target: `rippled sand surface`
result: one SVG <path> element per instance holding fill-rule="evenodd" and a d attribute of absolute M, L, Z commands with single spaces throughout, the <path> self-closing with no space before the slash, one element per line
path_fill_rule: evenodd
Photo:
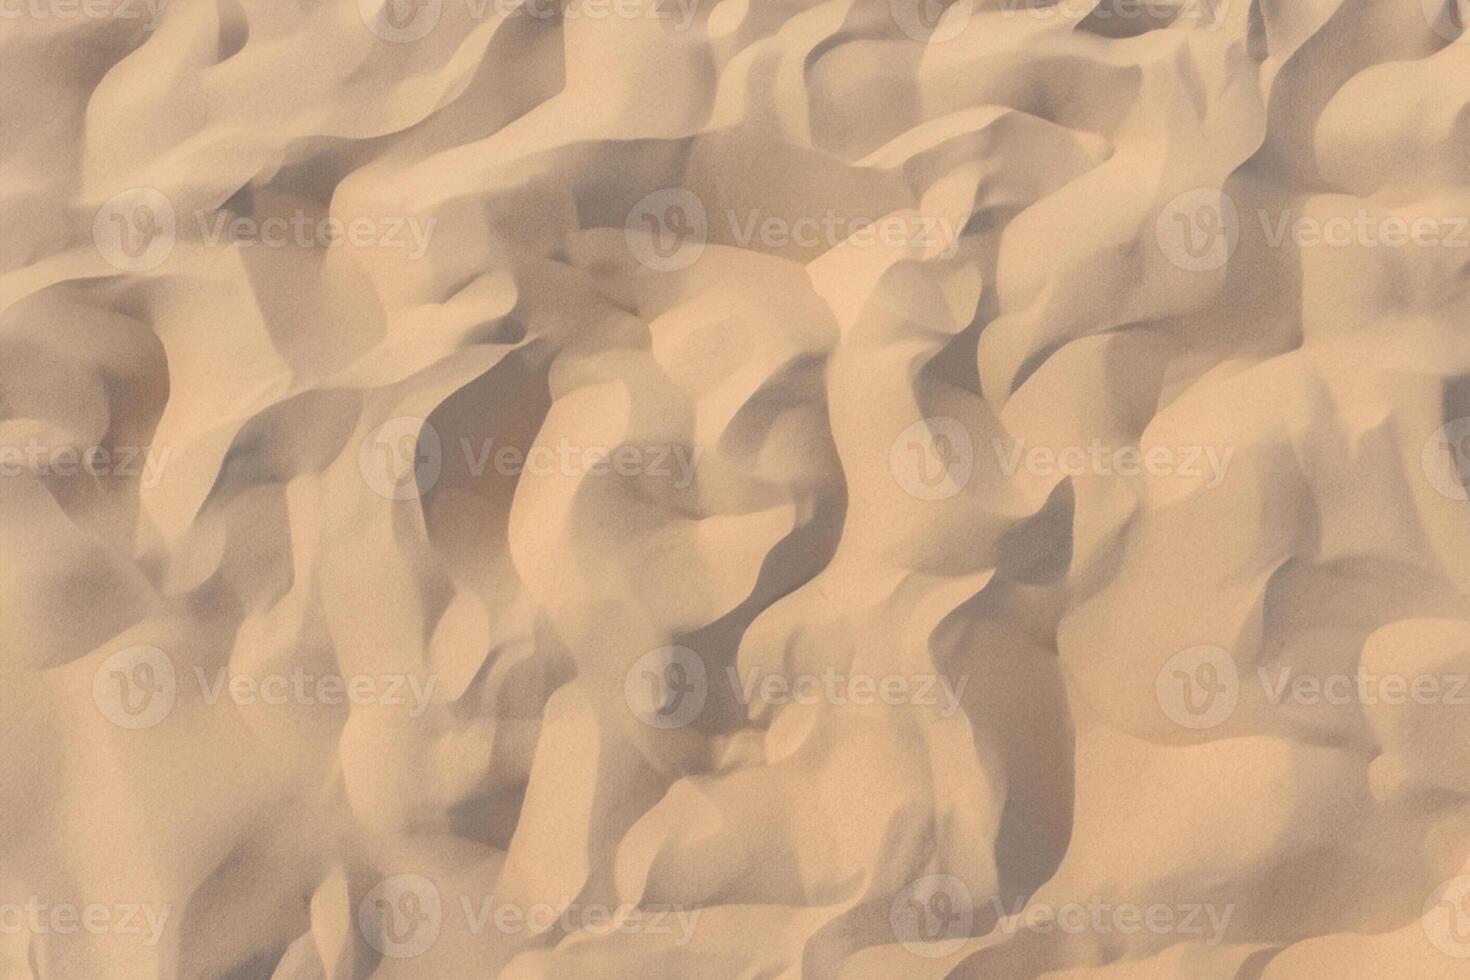
<path fill-rule="evenodd" d="M 1470 977 L 1470 31 L 1470 5 L 1452 0 L 134 0 L 0 0 L 0 980 L 457 980 L 461 978 L 1267 980 Z"/>

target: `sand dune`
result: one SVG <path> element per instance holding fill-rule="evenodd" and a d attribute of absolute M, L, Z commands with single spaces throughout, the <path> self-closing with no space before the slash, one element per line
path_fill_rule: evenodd
<path fill-rule="evenodd" d="M 1470 345 L 1469 4 L 1435 0 L 0 0 L 0 735 L 0 980 L 362 980 L 487 978 L 1452 978 L 1470 974 Z"/>

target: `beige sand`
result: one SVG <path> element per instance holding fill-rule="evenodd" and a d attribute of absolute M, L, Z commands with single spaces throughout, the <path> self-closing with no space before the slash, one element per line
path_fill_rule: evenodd
<path fill-rule="evenodd" d="M 0 909 L 0 980 L 357 980 L 361 978 L 983 978 L 1252 980 L 1470 977 L 1470 182 L 1470 4 L 1440 0 L 0 0 Z"/>

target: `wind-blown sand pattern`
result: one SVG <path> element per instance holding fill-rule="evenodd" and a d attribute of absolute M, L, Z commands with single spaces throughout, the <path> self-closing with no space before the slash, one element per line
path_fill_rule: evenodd
<path fill-rule="evenodd" d="M 188 0 L 0 0 L 0 882 L 0 980 L 310 980 L 506 978 L 976 978 L 1260 980 L 1470 977 L 1470 22 L 1453 0 Z"/>

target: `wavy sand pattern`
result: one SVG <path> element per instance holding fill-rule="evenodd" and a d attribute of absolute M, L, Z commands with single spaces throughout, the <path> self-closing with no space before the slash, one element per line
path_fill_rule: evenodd
<path fill-rule="evenodd" d="M 1470 4 L 1449 0 L 170 0 L 0 0 L 0 735 L 0 980 L 357 980 L 361 978 L 1049 978 L 1466 978 L 1470 959 Z"/>

